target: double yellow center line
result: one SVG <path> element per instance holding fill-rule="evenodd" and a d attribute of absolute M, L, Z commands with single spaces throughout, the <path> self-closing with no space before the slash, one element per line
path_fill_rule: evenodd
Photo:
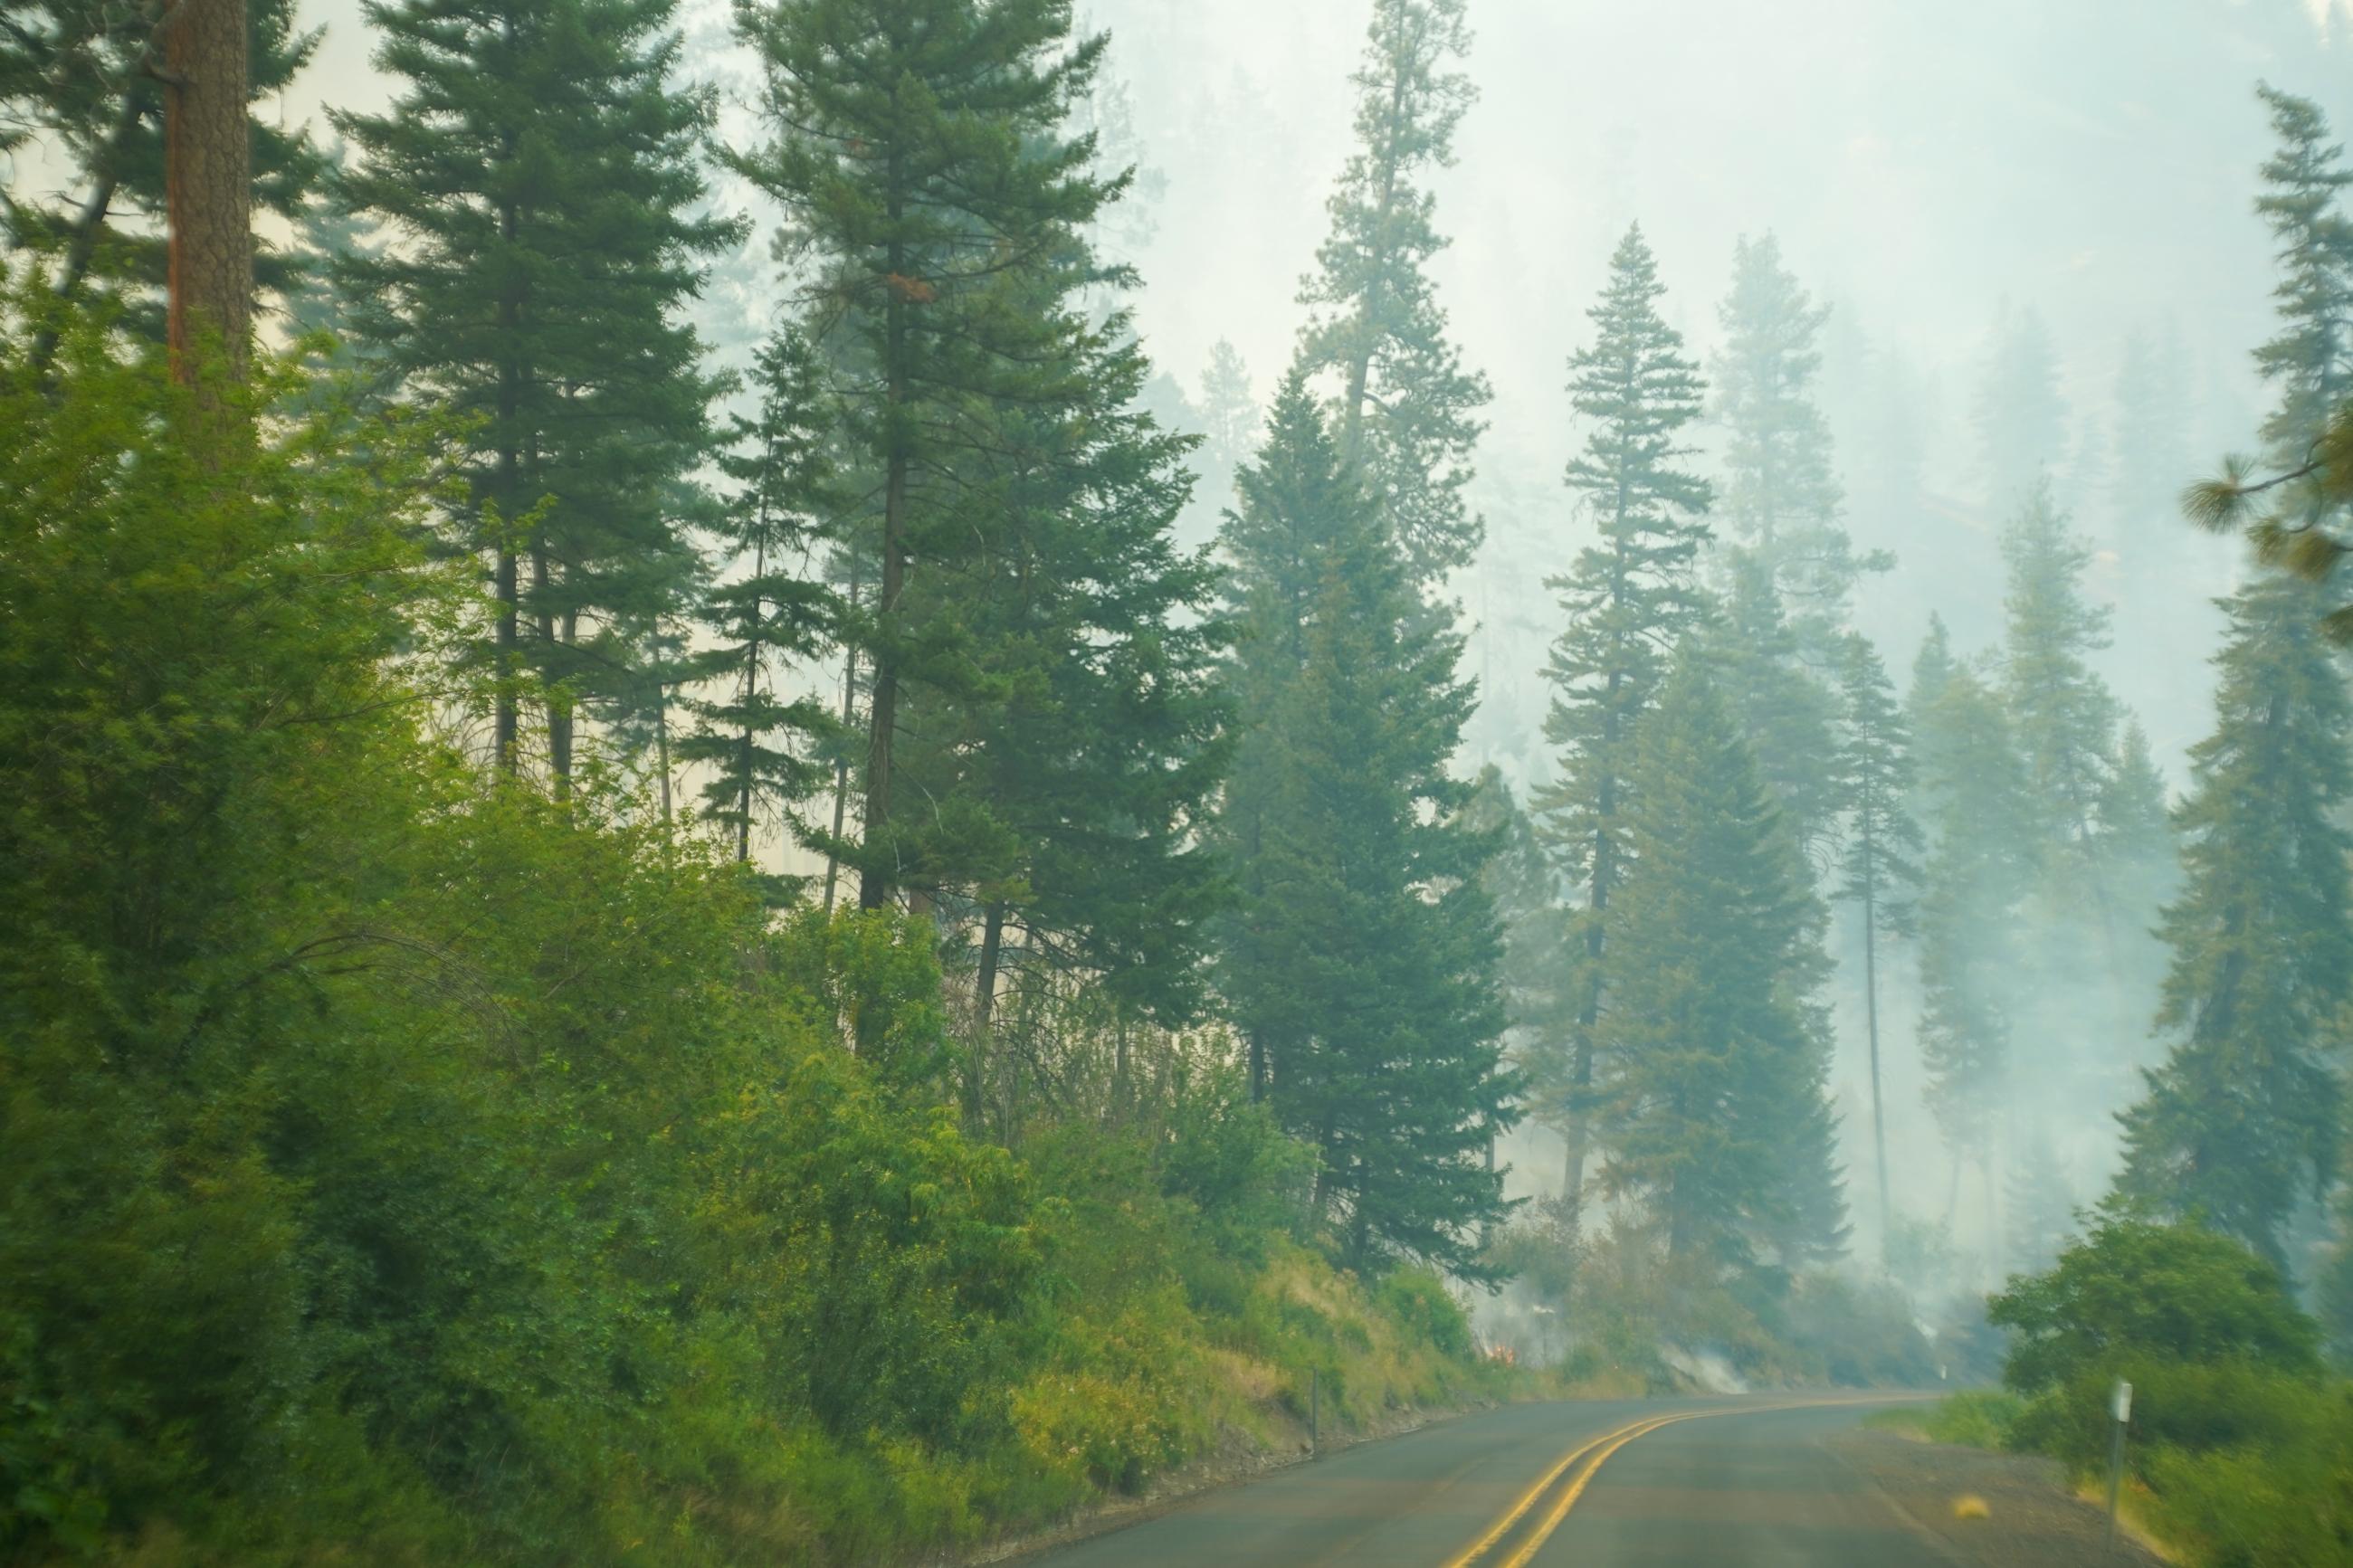
<path fill-rule="evenodd" d="M 1625 1446 L 1664 1426 L 1694 1419 L 1873 1403 L 1869 1400 L 1801 1400 L 1766 1405 L 1746 1405 L 1641 1418 L 1592 1438 L 1566 1453 L 1482 1535 L 1446 1563 L 1443 1568 L 1471 1568 L 1513 1532 L 1554 1487 L 1590 1456 L 1590 1460 L 1559 1493 L 1549 1510 L 1499 1568 L 1525 1568 L 1574 1508 L 1602 1465 Z"/>

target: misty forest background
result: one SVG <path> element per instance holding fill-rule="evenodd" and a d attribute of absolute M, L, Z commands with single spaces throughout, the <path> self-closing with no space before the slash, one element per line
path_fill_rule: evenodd
<path fill-rule="evenodd" d="M 2353 1189 L 2343 1163 L 2353 998 L 2353 620 L 2336 576 L 2353 489 L 2353 237 L 2337 11 L 2295 4 L 1987 6 L 1928 23 L 1856 0 L 1797 30 L 1767 16 L 1388 0 L 1263 7 L 991 0 L 392 0 L 300 16 L 286 0 L 0 0 L 8 291 L 0 310 L 0 1561 L 872 1562 L 992 1540 L 1198 1461 L 1297 1446 L 1313 1400 L 1329 1434 L 1510 1393 L 2010 1379 L 2053 1452 L 2126 1352 L 2222 1371 L 2168 1407 L 2218 1410 L 2263 1485 L 2291 1427 L 2353 1449 L 2322 1346 L 2353 1352 Z M 2205 1515 L 2159 1458 L 2143 1478 L 2193 1539 Z"/>

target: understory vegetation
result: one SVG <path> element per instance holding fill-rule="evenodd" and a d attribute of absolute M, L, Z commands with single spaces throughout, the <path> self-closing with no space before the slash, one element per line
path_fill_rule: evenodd
<path fill-rule="evenodd" d="M 0 543 L 11 563 L 0 644 L 12 935 L 0 957 L 8 1039 L 0 1172 L 0 1557 L 11 1562 L 295 1563 L 877 1562 L 1050 1519 L 1227 1445 L 1288 1449 L 1303 1439 L 1314 1377 L 1327 1435 L 1495 1392 L 1453 1298 L 1426 1271 L 1344 1275 L 1304 1238 L 1311 1158 L 1255 1106 L 1221 1035 L 1111 1030 L 1078 1013 L 1034 1031 L 1054 1080 L 1014 1148 L 965 1131 L 954 1101 L 967 1054 L 943 997 L 935 927 L 902 913 L 768 910 L 755 879 L 615 778 L 584 777 L 562 802 L 486 781 L 433 731 L 449 699 L 425 649 L 469 612 L 417 535 L 432 436 L 330 406 L 271 413 L 258 444 L 167 442 L 189 396 L 150 368 L 114 365 L 86 333 L 69 344 L 70 397 L 53 402 L 19 372 L 1 398 Z"/>
<path fill-rule="evenodd" d="M 2199 1226 L 2109 1218 L 2065 1252 L 2048 1274 L 2018 1279 L 1991 1303 L 1992 1320 L 2013 1334 L 2000 1391 L 1959 1393 L 1924 1413 L 1894 1415 L 1888 1424 L 1915 1423 L 1931 1440 L 2051 1455 L 2082 1483 L 2104 1483 L 2111 1452 L 2111 1394 L 2119 1380 L 2132 1384 L 2126 1509 L 2196 1568 L 2321 1568 L 2353 1563 L 2353 1384 L 2323 1365 L 2320 1325 L 2295 1304 L 2276 1268 L 2239 1242 Z"/>

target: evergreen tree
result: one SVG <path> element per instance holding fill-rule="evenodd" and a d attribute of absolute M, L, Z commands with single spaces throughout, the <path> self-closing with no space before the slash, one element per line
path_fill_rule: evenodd
<path fill-rule="evenodd" d="M 1247 366 L 1230 341 L 1220 339 L 1212 348 L 1209 360 L 1201 375 L 1198 405 L 1201 432 L 1199 497 L 1217 517 L 1238 502 L 1234 479 L 1255 448 L 1262 416 L 1253 395 Z"/>
<path fill-rule="evenodd" d="M 752 371 L 758 401 L 753 413 L 734 419 L 720 467 L 736 487 L 712 530 L 724 554 L 721 579 L 705 595 L 700 608 L 709 648 L 698 669 L 718 691 L 693 705 L 702 723 L 676 748 L 679 760 L 709 769 L 702 792 L 710 819 L 728 831 L 738 863 L 749 862 L 754 826 L 765 816 L 797 822 L 798 806 L 819 788 L 828 772 L 823 747 L 838 739 L 838 721 L 822 692 L 788 693 L 787 673 L 812 665 L 839 634 L 840 608 L 831 590 L 808 567 L 841 505 L 822 418 L 823 367 L 807 339 L 787 329 L 759 348 Z"/>
<path fill-rule="evenodd" d="M 2335 1173 L 2342 1097 L 2337 1031 L 2353 991 L 2353 844 L 2338 816 L 2353 785 L 2353 712 L 2343 675 L 2315 625 L 2316 592 L 2289 579 L 2261 582 L 2227 600 L 2232 633 L 2220 657 L 2215 731 L 2192 751 L 2192 790 L 2177 816 L 2186 881 L 2159 930 L 2171 953 L 2157 1027 L 2175 1039 L 2165 1064 L 2147 1075 L 2147 1095 L 2124 1116 L 2126 1163 L 2116 1187 L 2120 1199 L 2173 1215 L 2194 1215 L 2284 1265 L 2280 1236 L 2302 1189 L 2323 1190 Z"/>
<path fill-rule="evenodd" d="M 1724 476 L 1715 514 L 1728 542 L 1757 562 L 1769 590 L 1783 602 L 1796 643 L 1810 665 L 1826 675 L 1837 667 L 1838 645 L 1856 584 L 1864 574 L 1893 566 L 1883 552 L 1859 558 L 1841 519 L 1842 490 L 1833 468 L 1832 442 L 1814 390 L 1823 360 L 1816 341 L 1830 307 L 1815 305 L 1783 264 L 1778 241 L 1769 233 L 1759 240 L 1737 240 L 1732 289 L 1718 311 L 1726 346 L 1712 362 L 1715 416 L 1726 426 Z"/>
<path fill-rule="evenodd" d="M 1566 900 L 1556 860 L 1530 816 L 1522 809 L 1500 770 L 1492 763 L 1482 770 L 1464 817 L 1472 829 L 1491 837 L 1497 847 L 1481 875 L 1502 926 L 1504 947 L 1500 968 L 1515 1061 L 1531 1082 L 1558 1082 L 1567 1069 L 1579 998 L 1574 913 Z"/>
<path fill-rule="evenodd" d="M 1810 881 L 1725 704 L 1692 658 L 1682 658 L 1640 731 L 1623 831 L 1632 850 L 1614 919 L 1611 1005 L 1603 1021 L 1598 1100 L 1607 1152 L 1599 1177 L 1606 1192 L 1641 1197 L 1662 1232 L 1671 1259 L 1708 1256 L 1736 1266 L 1764 1259 L 1789 1268 L 1839 1252 L 1846 1231 L 1834 1153 L 1835 1121 L 1824 1093 L 1828 1064 L 1826 1018 L 1814 996 L 1830 967 L 1820 945 L 1823 917 Z"/>
<path fill-rule="evenodd" d="M 2031 784 L 2000 697 L 1967 667 L 1952 667 L 1936 687 L 1917 681 L 1913 694 L 1924 814 L 1931 845 L 1919 906 L 1923 1012 L 1917 1035 L 1928 1077 L 1927 1100 L 1955 1160 L 1954 1194 L 1964 1163 L 1980 1168 L 1991 1208 L 2010 1088 L 2014 1026 L 2008 985 L 2021 957 L 2016 939 L 2016 912 L 2033 883 L 2035 840 L 2020 824 L 2031 820 Z"/>
<path fill-rule="evenodd" d="M 2058 468 L 2065 455 L 2067 406 L 2060 390 L 2057 355 L 2041 313 L 2031 307 L 2015 312 L 2006 310 L 1990 334 L 1973 412 L 1979 443 L 1986 500 L 1995 508 L 2008 508 Z"/>
<path fill-rule="evenodd" d="M 1483 376 L 1462 366 L 1426 269 L 1446 242 L 1434 226 L 1434 198 L 1420 181 L 1453 162 L 1452 134 L 1476 95 L 1467 77 L 1448 68 L 1470 47 L 1463 0 L 1375 0 L 1365 55 L 1356 76 L 1357 144 L 1327 205 L 1333 226 L 1299 299 L 1312 312 L 1299 345 L 1298 365 L 1312 374 L 1330 370 L 1338 377 L 1334 422 L 1343 460 L 1360 467 L 1416 586 L 1427 591 L 1472 558 L 1483 532 L 1461 495 L 1491 392 Z"/>
<path fill-rule="evenodd" d="M 484 652 L 496 679 L 494 753 L 502 769 L 519 765 L 519 681 L 535 676 L 545 699 L 549 763 L 561 786 L 574 767 L 577 701 L 627 686 L 636 647 L 681 601 L 700 564 L 676 521 L 679 486 L 710 451 L 712 381 L 700 367 L 701 344 L 678 312 L 700 286 L 699 263 L 738 237 L 735 225 L 697 213 L 706 191 L 695 157 L 713 111 L 709 95 L 671 86 L 679 57 L 673 0 L 372 0 L 366 13 L 382 35 L 375 62 L 403 87 L 388 113 L 332 115 L 364 160 L 341 184 L 345 205 L 396 236 L 381 252 L 344 257 L 339 279 L 359 304 L 353 335 L 416 393 L 476 416 L 464 468 L 471 496 L 456 542 L 488 558 L 497 605 L 493 646 Z"/>
<path fill-rule="evenodd" d="M 2004 531 L 2002 548 L 2009 573 L 2001 675 L 2015 741 L 2026 761 L 2031 795 L 2055 887 L 2081 890 L 2097 905 L 2105 904 L 2096 850 L 2098 813 L 2116 731 L 2117 703 L 2087 660 L 2107 646 L 2108 611 L 2088 601 L 2081 582 L 2092 554 L 2053 501 L 2047 481 L 2037 483 Z"/>
<path fill-rule="evenodd" d="M 1796 841 L 1811 865 L 1826 861 L 1841 794 L 1834 740 L 1838 699 L 1802 658 L 1797 631 L 1784 616 L 1782 599 L 1773 591 L 1765 561 L 1744 550 L 1731 560 L 1726 596 L 1719 614 L 1707 624 L 1704 636 L 1711 656 L 1712 677 L 1744 731 L 1753 756 Z"/>
<path fill-rule="evenodd" d="M 1841 721 L 1837 765 L 1845 804 L 1844 843 L 1836 897 L 1856 905 L 1864 947 L 1864 990 L 1880 1227 L 1883 1250 L 1893 1234 L 1882 1083 L 1878 941 L 1915 935 L 1915 905 L 1922 877 L 1923 835 L 1909 808 L 1915 773 L 1910 730 L 1876 650 L 1861 634 L 1849 634 L 1841 674 Z"/>
<path fill-rule="evenodd" d="M 1129 1013 L 1180 1026 L 1200 1006 L 1209 918 L 1223 901 L 1224 879 L 1204 838 L 1208 800 L 1229 761 L 1229 707 L 1216 679 L 1227 627 L 1211 614 L 1218 574 L 1208 553 L 1180 552 L 1173 531 L 1193 482 L 1182 465 L 1198 438 L 1162 430 L 1136 397 L 1150 367 L 1123 314 L 1093 326 L 1076 289 L 1033 307 L 1061 324 L 1066 396 L 1008 401 L 990 416 L 988 446 L 963 458 L 962 476 L 996 501 L 984 552 L 952 575 L 911 584 L 904 603 L 911 625 L 953 626 L 963 640 L 958 683 L 910 688 L 901 769 L 925 810 L 899 826 L 895 877 L 944 908 L 969 908 L 977 941 L 975 1000 L 985 1037 L 1010 942 L 1046 969 L 1082 975 Z M 1076 274 L 1042 279 L 1049 292 Z"/>
<path fill-rule="evenodd" d="M 2117 380 L 2115 405 L 2115 467 L 2111 476 L 2116 541 L 2129 580 L 2145 588 L 2156 583 L 2166 563 L 2179 558 L 2169 542 L 2179 531 L 2179 494 L 2189 463 L 2183 346 L 2177 330 L 2156 336 L 2136 330 L 2126 337 Z"/>
<path fill-rule="evenodd" d="M 2274 233 L 2282 278 L 2274 291 L 2281 321 L 2278 334 L 2254 353 L 2258 371 L 2279 388 L 2279 405 L 2263 427 L 2266 461 L 2277 471 L 2258 482 L 2247 459 L 2227 458 L 2221 477 L 2196 487 L 2185 506 L 2192 519 L 2214 531 L 2245 529 L 2262 560 L 2314 582 L 2328 582 L 2353 546 L 2347 521 L 2353 497 L 2353 224 L 2342 208 L 2342 191 L 2353 179 L 2318 108 L 2265 86 L 2260 89 L 2281 145 L 2262 171 L 2266 188 L 2255 206 Z M 2353 606 L 2323 607 L 2331 637 L 2353 644 Z"/>
<path fill-rule="evenodd" d="M 1505 1212 L 1499 1179 L 1486 1163 L 1492 1138 L 1514 1121 L 1520 1082 L 1500 1059 L 1506 1017 L 1497 974 L 1500 931 L 1481 871 L 1494 844 L 1465 821 L 1472 789 L 1446 772 L 1473 692 L 1454 672 L 1461 639 L 1430 621 L 1370 501 L 1295 370 L 1274 402 L 1265 449 L 1241 478 L 1243 503 L 1226 530 L 1238 640 L 1234 688 L 1250 724 L 1241 741 L 1220 832 L 1243 887 L 1219 961 L 1222 987 L 1264 1073 L 1275 1114 L 1322 1154 L 1314 1202 L 1353 1267 L 1377 1269 L 1396 1257 L 1421 1258 L 1475 1279 L 1477 1233 Z"/>
<path fill-rule="evenodd" d="M 0 205 L 0 231 L 11 247 L 52 258 L 51 285 L 60 298 L 78 299 L 94 282 L 130 296 L 133 321 L 145 333 L 161 338 L 160 294 L 165 276 L 164 118 L 166 89 L 164 5 L 99 5 L 80 0 L 0 0 L 0 154 L 37 144 L 70 166 L 72 199 L 54 205 L 20 188 Z M 280 115 L 267 111 L 250 117 L 253 197 L 264 212 L 298 221 L 323 168 L 319 152 L 301 129 L 287 130 Z M 254 105 L 281 94 L 314 55 L 321 33 L 297 31 L 294 0 L 246 0 L 248 100 Z M 301 281 L 301 257 L 280 253 L 263 241 L 255 245 L 254 279 L 262 289 L 282 292 Z M 56 346 L 46 332 L 34 348 L 35 368 L 44 367 Z"/>
<path fill-rule="evenodd" d="M 2179 856 L 2172 829 L 2167 784 L 2155 761 L 2146 732 L 2137 720 L 2126 721 L 2098 804 L 2098 858 L 2110 869 L 2117 905 L 2127 910 L 2158 910 L 2172 900 L 2179 880 Z"/>
<path fill-rule="evenodd" d="M 1605 1002 L 1604 963 L 1609 906 L 1629 857 L 1619 819 L 1629 805 L 1629 773 L 1640 718 L 1655 699 L 1671 647 L 1700 614 L 1705 600 L 1694 582 L 1695 560 L 1710 533 L 1702 519 L 1711 501 L 1710 486 L 1681 465 L 1691 453 L 1680 433 L 1701 413 L 1704 382 L 1656 307 L 1664 289 L 1639 226 L 1630 229 L 1613 255 L 1610 281 L 1589 314 L 1597 337 L 1570 359 L 1572 407 L 1593 425 L 1584 451 L 1567 465 L 1567 485 L 1581 500 L 1600 537 L 1580 551 L 1570 572 L 1546 581 L 1558 595 L 1567 626 L 1552 648 L 1545 673 L 1554 690 L 1544 734 L 1561 754 L 1561 776 L 1533 801 L 1567 874 L 1583 887 L 1576 1036 L 1562 1080 L 1541 1088 L 1567 1140 L 1564 1194 L 1574 1225 L 1588 1151 L 1587 1115 L 1594 1073 L 1595 1033 Z"/>
<path fill-rule="evenodd" d="M 2265 189 L 2254 206 L 2273 234 L 2281 278 L 2274 291 L 2281 324 L 2275 336 L 2254 353 L 2259 374 L 2278 386 L 2279 404 L 2260 432 L 2274 460 L 2290 467 L 2300 465 L 2353 392 L 2353 228 L 2343 209 L 2343 191 L 2353 180 L 2341 143 L 2331 142 L 2328 121 L 2316 104 L 2266 85 L 2257 88 L 2278 146 L 2261 172 Z"/>
<path fill-rule="evenodd" d="M 1124 179 L 1097 174 L 1094 142 L 1065 133 L 1072 105 L 1091 89 L 1108 38 L 1072 40 L 1069 0 L 911 0 L 879 8 L 865 0 L 783 0 L 738 9 L 738 31 L 761 61 L 771 141 L 731 162 L 785 209 L 794 247 L 806 264 L 809 310 L 842 341 L 828 345 L 844 366 L 839 415 L 857 450 L 848 467 L 871 470 L 881 499 L 876 588 L 857 623 L 871 678 L 860 844 L 835 846 L 859 867 L 861 905 L 879 909 L 892 897 L 906 851 L 893 808 L 902 687 L 945 696 L 970 679 L 965 635 L 944 595 L 920 617 L 906 597 L 912 577 L 948 582 L 987 553 L 997 506 L 988 482 L 966 477 L 965 459 L 987 446 L 996 412 L 1010 404 L 1078 402 L 1083 369 L 1063 357 L 1069 330 L 1039 273 L 1066 268 L 1071 288 L 1103 280 L 1074 237 L 1119 193 Z"/>

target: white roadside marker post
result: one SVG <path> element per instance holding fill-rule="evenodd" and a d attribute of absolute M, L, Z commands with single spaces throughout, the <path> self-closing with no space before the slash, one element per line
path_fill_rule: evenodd
<path fill-rule="evenodd" d="M 2127 1428 L 2130 1418 L 2132 1386 L 2129 1382 L 2120 1380 L 2115 1384 L 2111 1397 L 2112 1429 L 2107 1494 L 2108 1514 L 2106 1535 L 2107 1543 L 2112 1549 L 2115 1542 Z"/>

